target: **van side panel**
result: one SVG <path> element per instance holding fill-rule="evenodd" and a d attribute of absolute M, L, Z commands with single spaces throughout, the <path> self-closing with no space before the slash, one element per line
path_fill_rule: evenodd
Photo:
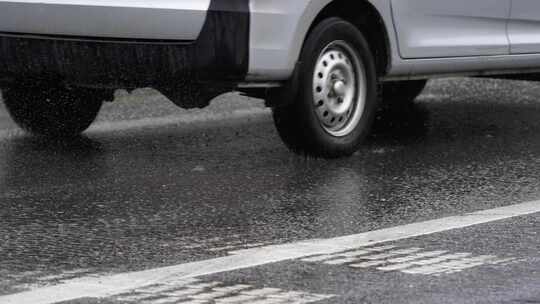
<path fill-rule="evenodd" d="M 12 1 L 0 0 L 0 32 L 90 37 L 136 39 L 195 40 L 201 31 L 211 0 L 154 0 L 150 1 L 142 0 L 22 0 Z"/>

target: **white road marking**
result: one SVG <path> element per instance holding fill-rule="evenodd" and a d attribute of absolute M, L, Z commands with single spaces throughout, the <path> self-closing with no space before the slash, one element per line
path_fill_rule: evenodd
<path fill-rule="evenodd" d="M 195 280 L 188 282 L 180 280 L 177 284 L 160 284 L 138 289 L 134 291 L 119 295 L 110 298 L 117 301 L 139 304 L 199 303 L 233 304 L 248 303 L 274 304 L 281 303 L 312 303 L 331 298 L 336 295 L 317 294 L 295 291 L 287 291 L 276 288 L 257 288 L 251 285 L 243 284 L 227 285 L 222 282 L 206 282 Z M 171 289 L 175 291 L 170 292 Z"/>
<path fill-rule="evenodd" d="M 458 259 L 467 257 L 473 255 L 470 253 L 457 253 L 455 254 L 448 254 L 428 259 L 418 260 L 420 261 L 415 261 L 410 264 L 414 265 L 428 265 L 440 263 L 444 261 Z"/>
<path fill-rule="evenodd" d="M 139 301 L 149 298 L 152 298 L 156 296 L 153 294 L 132 294 L 134 295 L 129 295 L 116 297 L 116 301 L 117 300 L 124 302 Z"/>
<path fill-rule="evenodd" d="M 194 295 L 202 291 L 204 289 L 184 289 L 182 290 L 178 290 L 164 293 L 166 294 L 164 295 L 175 297 L 184 297 Z"/>
<path fill-rule="evenodd" d="M 256 297 L 248 295 L 243 294 L 239 294 L 231 297 L 226 298 L 216 299 L 216 303 L 223 304 L 230 304 L 245 303 L 249 303 L 255 300 L 257 298 Z"/>
<path fill-rule="evenodd" d="M 358 260 L 358 256 L 354 256 L 356 257 L 351 257 L 332 259 L 322 262 L 325 264 L 330 265 L 342 265 L 344 264 L 353 262 Z"/>
<path fill-rule="evenodd" d="M 281 290 L 277 288 L 262 288 L 260 289 L 248 291 L 244 291 L 243 294 L 249 295 L 263 297 L 261 296 L 266 296 L 279 293 Z"/>
<path fill-rule="evenodd" d="M 421 274 L 425 275 L 444 274 L 442 273 L 449 274 L 459 272 L 468 269 L 484 265 L 494 265 L 502 263 L 506 263 L 519 260 L 512 258 L 500 259 L 494 256 L 490 255 L 477 256 L 471 257 L 467 257 L 471 254 L 461 254 L 461 258 L 454 259 L 441 263 L 433 263 L 425 264 L 422 266 L 402 270 L 402 272 L 410 274 Z M 457 258 L 460 254 L 456 254 Z"/>
<path fill-rule="evenodd" d="M 364 248 L 357 250 L 348 251 L 339 253 L 339 255 L 332 254 L 326 255 L 317 255 L 302 259 L 302 261 L 307 262 L 316 262 L 327 261 L 329 265 L 335 263 L 331 260 L 341 257 L 345 257 L 345 258 L 349 257 L 351 258 L 371 253 L 382 251 L 389 249 L 395 248 L 395 246 L 377 246 L 379 247 Z"/>
<path fill-rule="evenodd" d="M 250 289 L 252 287 L 248 285 L 233 285 L 233 286 L 221 288 L 213 288 L 211 292 L 195 295 L 191 297 L 194 299 L 202 299 L 211 300 L 216 298 L 223 297 L 229 294 L 241 291 L 242 290 Z"/>
<path fill-rule="evenodd" d="M 363 256 L 362 255 L 361 259 L 372 260 L 377 260 L 386 259 L 392 257 L 413 253 L 417 252 L 421 250 L 420 248 L 412 248 L 410 249 L 404 249 L 389 251 L 385 253 L 380 253 L 375 255 Z"/>
<path fill-rule="evenodd" d="M 139 303 L 142 304 L 174 304 L 179 303 L 179 301 L 183 299 L 179 298 L 168 297 L 166 298 L 162 298 L 149 300 L 141 302 L 137 302 Z"/>
<path fill-rule="evenodd" d="M 351 250 L 356 250 L 361 247 L 446 231 L 540 212 L 540 201 L 529 202 L 438 219 L 340 237 L 325 239 L 316 239 L 279 245 L 274 245 L 238 251 L 233 255 L 195 262 L 140 271 L 93 277 L 85 277 L 69 280 L 54 286 L 43 287 L 18 293 L 0 296 L 0 303 L 9 304 L 29 303 L 38 304 L 49 304 L 72 300 L 85 297 L 92 298 L 108 297 L 146 286 L 158 284 L 167 284 L 183 279 L 248 268 L 283 261 L 304 258 L 309 256 L 331 254 Z"/>
<path fill-rule="evenodd" d="M 268 299 L 257 300 L 246 302 L 242 302 L 242 304 L 282 304 L 291 303 L 284 299 L 274 298 L 266 298 Z"/>
<path fill-rule="evenodd" d="M 412 248 L 387 250 L 376 254 L 351 256 L 346 258 L 341 258 L 345 253 L 341 252 L 328 255 L 324 255 L 326 260 L 302 259 L 302 261 L 307 262 L 322 263 L 332 265 L 345 265 L 352 268 L 369 268 L 376 267 L 377 270 L 384 271 L 398 271 L 409 274 L 437 275 L 442 274 L 449 274 L 484 265 L 494 265 L 517 261 L 515 258 L 506 258 L 502 259 L 491 255 L 472 256 L 472 253 L 446 253 L 446 251 L 425 251 L 421 248 Z M 368 248 L 364 248 L 364 251 L 369 252 Z"/>
<path fill-rule="evenodd" d="M 405 257 L 395 258 L 387 260 L 391 263 L 403 263 L 408 262 L 413 260 L 417 260 L 422 258 L 426 258 L 438 256 L 446 253 L 448 251 L 427 251 L 429 252 L 425 252 L 419 253 Z"/>
<path fill-rule="evenodd" d="M 413 253 L 422 250 L 419 248 L 412 248 L 410 249 L 401 249 L 397 250 L 389 251 L 385 253 L 380 253 L 372 255 L 359 255 L 347 258 L 343 258 L 333 259 L 323 262 L 329 265 L 340 265 L 353 262 L 360 260 L 379 260 L 401 255 Z M 336 256 L 342 256 L 341 252 L 340 254 Z"/>
<path fill-rule="evenodd" d="M 356 250 L 341 252 L 338 254 L 327 254 L 319 255 L 302 259 L 303 262 L 323 262 L 329 265 L 338 265 L 346 263 L 349 261 L 353 261 L 357 260 L 357 257 L 376 252 L 384 251 L 385 250 L 395 248 L 395 246 L 377 246 L 379 247 L 364 248 Z"/>
<path fill-rule="evenodd" d="M 386 262 L 390 265 L 377 268 L 378 270 L 387 271 L 393 271 L 405 269 L 410 267 L 414 265 L 414 262 L 425 258 L 429 258 L 441 256 L 443 254 L 447 253 L 447 251 L 426 251 L 428 252 L 423 252 L 413 255 L 398 258 L 390 259 Z"/>
<path fill-rule="evenodd" d="M 175 287 L 170 285 L 154 285 L 156 286 L 151 286 L 139 289 L 135 289 L 134 291 L 136 292 L 145 293 L 160 293 L 174 291 L 175 289 Z"/>

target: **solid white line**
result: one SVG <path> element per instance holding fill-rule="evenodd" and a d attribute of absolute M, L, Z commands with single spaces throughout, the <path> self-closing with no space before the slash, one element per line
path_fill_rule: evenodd
<path fill-rule="evenodd" d="M 36 304 L 49 304 L 72 300 L 85 297 L 92 298 L 108 297 L 153 284 L 168 284 L 183 279 L 253 267 L 283 261 L 303 258 L 308 256 L 330 254 L 357 249 L 361 247 L 446 231 L 540 212 L 540 200 L 513 205 L 411 224 L 329 239 L 316 239 L 280 245 L 275 245 L 236 251 L 234 255 L 172 266 L 133 272 L 97 277 L 85 277 L 66 281 L 58 285 L 40 288 L 10 295 L 0 296 L 0 303 L 5 304 L 31 303 Z"/>

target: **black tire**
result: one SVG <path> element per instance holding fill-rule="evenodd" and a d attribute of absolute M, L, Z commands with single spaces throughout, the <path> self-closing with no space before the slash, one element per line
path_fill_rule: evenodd
<path fill-rule="evenodd" d="M 377 107 L 377 81 L 375 61 L 364 35 L 353 25 L 342 19 L 333 17 L 324 20 L 315 26 L 307 38 L 300 56 L 300 63 L 295 74 L 299 76 L 289 82 L 294 84 L 290 90 L 291 94 L 295 94 L 293 101 L 281 106 L 276 106 L 273 110 L 273 116 L 279 135 L 290 149 L 301 154 L 318 157 L 333 158 L 351 155 L 357 150 L 369 132 Z M 314 83 L 315 71 L 322 55 L 333 42 L 346 42 L 352 52 L 349 59 L 354 59 L 361 63 L 365 81 L 363 90 L 365 96 L 363 112 L 354 127 L 345 135 L 337 136 L 330 133 L 324 126 L 317 109 L 314 92 L 315 87 Z M 361 86 L 357 85 L 355 91 L 353 100 L 356 104 Z M 355 80 L 360 76 L 356 75 Z"/>
<path fill-rule="evenodd" d="M 10 87 L 4 90 L 3 95 L 4 102 L 9 113 L 13 120 L 23 129 L 30 133 L 43 136 L 60 138 L 67 137 L 73 137 L 78 135 L 88 128 L 95 119 L 103 103 L 103 95 L 95 90 L 78 88 L 74 89 L 63 87 L 58 87 L 38 84 L 40 85 L 22 85 Z"/>
<path fill-rule="evenodd" d="M 387 82 L 382 84 L 382 101 L 383 105 L 388 106 L 398 106 L 396 107 L 410 106 L 415 99 L 420 95 L 426 86 L 428 80 L 413 80 L 409 81 L 405 81 Z"/>

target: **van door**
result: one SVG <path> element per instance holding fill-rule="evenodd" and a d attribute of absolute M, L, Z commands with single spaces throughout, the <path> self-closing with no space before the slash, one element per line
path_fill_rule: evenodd
<path fill-rule="evenodd" d="M 400 53 L 403 58 L 422 58 L 494 55 L 509 54 L 509 44 L 506 26 L 510 14 L 511 0 L 483 0 L 479 1 L 463 0 L 391 0 L 393 16 L 398 39 Z M 526 2 L 532 2 L 540 0 L 522 0 Z"/>
<path fill-rule="evenodd" d="M 513 0 L 511 16 L 508 27 L 508 33 L 511 45 L 511 53 L 515 54 L 536 53 L 540 53 L 540 0 Z"/>

